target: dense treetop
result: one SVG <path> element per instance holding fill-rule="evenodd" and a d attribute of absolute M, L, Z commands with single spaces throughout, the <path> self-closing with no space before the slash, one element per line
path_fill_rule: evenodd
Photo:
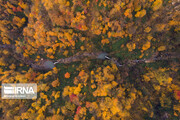
<path fill-rule="evenodd" d="M 166 119 L 178 120 L 180 115 L 180 66 L 179 62 L 180 40 L 180 8 L 178 0 L 0 0 L 0 79 L 0 83 L 37 83 L 38 87 L 38 95 L 37 99 L 27 100 L 21 100 L 15 99 L 11 100 L 5 99 L 0 99 L 0 118 L 7 120 L 26 120 L 24 119 L 37 120 L 69 120 L 100 120 L 128 120 L 132 119 L 136 120 L 149 119 L 157 120 Z M 108 54 L 112 60 L 104 59 L 103 55 L 96 59 L 88 59 L 91 57 L 83 57 L 79 60 L 73 60 L 75 55 L 84 55 L 84 53 L 91 53 L 95 54 L 99 52 L 103 52 Z M 31 62 L 45 65 L 52 69 L 47 71 L 38 71 L 32 68 Z M 53 63 L 59 59 L 69 60 L 68 64 L 58 63 L 53 66 Z M 117 66 L 117 62 L 124 66 Z M 47 61 L 42 63 L 42 59 Z M 140 62 L 137 60 L 145 60 Z"/>

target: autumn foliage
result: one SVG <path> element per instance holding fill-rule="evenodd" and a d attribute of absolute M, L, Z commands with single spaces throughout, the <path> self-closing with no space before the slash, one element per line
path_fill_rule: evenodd
<path fill-rule="evenodd" d="M 0 99 L 0 119 L 9 120 L 69 120 L 136 120 L 151 119 L 155 120 L 168 119 L 177 120 L 180 115 L 180 58 L 168 60 L 133 64 L 127 62 L 128 60 L 153 58 L 153 55 L 163 53 L 167 56 L 169 52 L 179 53 L 180 49 L 180 32 L 180 8 L 178 0 L 0 0 L 0 79 L 0 83 L 37 83 L 38 87 L 38 99 L 26 100 L 12 99 L 14 100 L 4 99 Z M 113 62 L 109 60 L 90 60 L 86 58 L 78 62 L 67 64 L 57 64 L 51 71 L 35 71 L 31 66 L 26 64 L 27 61 L 17 59 L 21 56 L 27 59 L 37 62 L 46 59 L 54 61 L 58 59 L 68 57 L 86 52 L 99 52 L 104 51 L 124 65 L 120 68 Z M 2 47 L 5 46 L 12 45 L 12 47 Z"/>

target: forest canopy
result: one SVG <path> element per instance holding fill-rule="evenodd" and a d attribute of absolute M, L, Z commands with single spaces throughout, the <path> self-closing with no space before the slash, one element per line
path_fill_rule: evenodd
<path fill-rule="evenodd" d="M 180 119 L 180 46 L 180 7 L 179 0 L 0 0 L 0 83 L 36 83 L 38 88 L 37 93 L 37 99 L 0 99 L 0 119 L 9 120 L 93 120 L 141 120 L 145 119 L 152 120 L 167 120 L 169 119 L 176 120 Z"/>

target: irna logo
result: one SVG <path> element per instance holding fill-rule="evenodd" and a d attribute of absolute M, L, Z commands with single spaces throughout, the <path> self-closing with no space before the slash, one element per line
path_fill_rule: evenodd
<path fill-rule="evenodd" d="M 8 87 L 4 86 L 4 94 L 34 94 L 34 92 L 33 87 Z"/>
<path fill-rule="evenodd" d="M 26 84 L 22 84 L 18 83 L 20 84 L 2 84 L 2 90 L 1 95 L 3 99 L 17 99 L 15 98 L 20 99 L 29 99 L 36 98 L 37 96 L 37 84 L 32 83 Z"/>

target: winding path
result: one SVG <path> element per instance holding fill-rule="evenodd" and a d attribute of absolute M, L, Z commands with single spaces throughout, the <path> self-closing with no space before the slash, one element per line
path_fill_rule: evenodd
<path fill-rule="evenodd" d="M 46 59 L 46 60 L 43 59 L 37 62 L 34 60 L 30 60 L 29 58 L 25 58 L 22 54 L 19 54 L 13 51 L 15 51 L 15 46 L 11 45 L 0 45 L 0 48 L 5 49 L 10 49 L 14 52 L 11 52 L 11 54 L 15 59 L 24 63 L 25 64 L 29 65 L 35 70 L 42 71 L 46 71 L 50 70 L 55 67 L 55 65 L 60 63 L 64 64 L 68 64 L 74 62 L 81 61 L 85 58 L 92 59 L 99 59 L 106 60 L 104 59 L 110 60 L 115 63 L 118 67 L 125 65 L 129 64 L 128 65 L 132 66 L 138 63 L 149 63 L 161 60 L 167 60 L 176 58 L 180 58 L 180 55 L 176 53 L 172 52 L 161 53 L 157 53 L 153 54 L 151 58 L 147 59 L 135 60 L 128 60 L 123 62 L 126 64 L 120 64 L 116 58 L 110 58 L 107 53 L 103 52 L 90 52 L 92 53 L 86 52 L 82 53 L 80 52 L 70 57 L 58 59 L 59 60 L 50 60 Z"/>

